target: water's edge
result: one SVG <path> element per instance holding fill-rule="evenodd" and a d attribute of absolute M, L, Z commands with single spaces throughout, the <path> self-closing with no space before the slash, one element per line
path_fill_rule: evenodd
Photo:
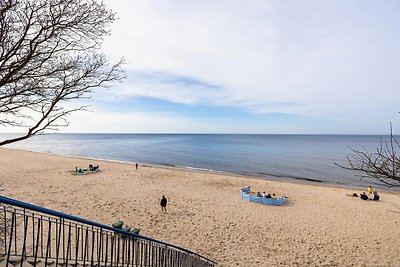
<path fill-rule="evenodd" d="M 4 146 L 4 148 L 10 148 L 28 151 L 36 151 L 55 155 L 76 157 L 126 163 L 138 162 L 149 166 L 170 167 L 186 170 L 211 172 L 273 180 L 298 182 L 346 187 L 356 187 L 361 188 L 370 185 L 381 189 L 388 188 L 373 179 L 361 179 L 356 173 L 340 168 L 336 164 L 346 166 L 346 156 L 352 151 L 348 148 L 365 148 L 373 152 L 381 142 L 387 140 L 388 136 L 340 135 L 240 135 L 218 134 L 49 134 L 30 138 L 23 141 Z M 0 138 L 8 138 L 10 134 L 0 134 Z"/>
<path fill-rule="evenodd" d="M 157 164 L 142 162 L 138 164 L 140 167 L 149 168 L 171 169 L 181 171 L 201 173 L 205 173 L 223 175 L 253 179 L 262 180 L 272 181 L 284 183 L 290 183 L 310 185 L 318 187 L 318 186 L 329 187 L 348 188 L 346 189 L 353 190 L 364 191 L 367 189 L 363 186 L 359 185 L 351 185 L 324 181 L 316 179 L 306 178 L 301 177 L 297 178 L 289 177 L 281 177 L 269 176 L 268 174 L 262 173 L 263 176 L 259 176 L 250 174 L 243 174 L 239 173 L 215 170 L 173 165 L 174 164 Z M 134 166 L 137 162 L 118 160 L 108 159 L 84 156 L 80 155 L 68 155 L 50 152 L 48 151 L 33 150 L 16 148 L 5 148 L 1 148 L 2 149 L 35 153 L 43 154 L 53 156 L 57 156 L 69 158 L 90 160 L 129 165 Z M 386 187 L 382 187 L 379 191 L 398 193 L 400 189 Z"/>

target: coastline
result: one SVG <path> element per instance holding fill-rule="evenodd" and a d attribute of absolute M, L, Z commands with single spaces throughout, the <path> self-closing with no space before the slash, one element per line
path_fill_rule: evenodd
<path fill-rule="evenodd" d="M 366 187 L 370 185 L 380 187 L 379 183 L 374 180 L 360 179 L 359 174 L 338 167 L 334 163 L 346 165 L 345 159 L 349 152 L 348 146 L 356 147 L 363 146 L 374 151 L 377 140 L 370 136 L 358 135 L 354 136 L 340 135 L 318 136 L 310 135 L 227 135 L 159 134 L 155 135 L 139 134 L 126 134 L 122 135 L 114 134 L 61 134 L 37 136 L 24 142 L 12 144 L 5 147 L 50 152 L 62 155 L 80 156 L 132 162 L 142 162 L 151 165 L 172 166 L 204 169 L 238 174 L 242 176 L 248 176 L 267 179 L 296 181 L 309 179 L 335 185 L 345 185 Z"/>
<path fill-rule="evenodd" d="M 316 179 L 298 177 L 300 178 L 290 177 L 283 177 L 271 176 L 267 174 L 262 174 L 258 175 L 252 174 L 244 174 L 232 172 L 223 171 L 219 170 L 205 169 L 187 166 L 182 166 L 167 164 L 154 164 L 145 162 L 141 162 L 137 161 L 142 167 L 166 169 L 172 169 L 190 172 L 196 172 L 203 173 L 227 175 L 237 177 L 241 177 L 249 179 L 257 179 L 269 181 L 275 181 L 285 183 L 291 183 L 327 187 L 336 187 L 349 189 L 356 190 L 364 190 L 366 186 L 356 185 L 351 185 L 339 183 L 328 182 Z M 47 151 L 32 150 L 15 148 L 0 148 L 0 150 L 2 149 L 29 152 L 70 158 L 77 159 L 89 160 L 123 164 L 131 165 L 134 166 L 136 162 L 130 161 L 119 160 L 91 157 L 80 155 L 68 155 L 55 153 Z M 382 185 L 379 189 L 379 191 L 389 192 L 396 193 L 400 193 L 400 189 L 385 187 Z"/>
<path fill-rule="evenodd" d="M 123 220 L 127 225 L 140 228 L 141 234 L 191 250 L 217 262 L 219 266 L 262 266 L 266 263 L 275 266 L 400 266 L 400 234 L 397 230 L 400 218 L 394 205 L 400 206 L 400 193 L 381 192 L 381 201 L 363 201 L 358 198 L 348 197 L 355 189 L 327 186 L 319 184 L 294 183 L 199 171 L 190 171 L 174 168 L 164 168 L 141 166 L 136 170 L 133 164 L 63 156 L 9 149 L 0 149 L 0 183 L 3 183 L 1 195 L 109 225 L 118 220 Z M 288 196 L 287 204 L 280 207 L 250 203 L 240 198 L 240 187 L 251 186 L 254 191 L 265 191 L 279 195 L 284 194 Z M 100 165 L 100 172 L 84 176 L 72 176 L 69 171 L 89 164 Z M 167 215 L 161 212 L 158 199 L 165 194 L 169 201 Z"/>

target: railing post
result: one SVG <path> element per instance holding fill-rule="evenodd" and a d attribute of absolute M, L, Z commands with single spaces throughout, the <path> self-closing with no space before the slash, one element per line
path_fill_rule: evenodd
<path fill-rule="evenodd" d="M 79 250 L 79 246 L 80 230 L 81 230 L 78 226 L 77 224 L 76 227 L 76 231 L 75 229 L 76 235 L 76 239 L 75 237 L 76 242 L 75 245 L 76 243 L 75 252 L 75 267 L 78 263 L 78 258 Z"/>
<path fill-rule="evenodd" d="M 21 259 L 20 266 L 21 267 L 23 266 L 23 262 L 26 258 L 26 244 L 27 232 L 28 222 L 28 218 L 25 214 L 24 212 L 24 234 L 23 247 Z"/>
<path fill-rule="evenodd" d="M 111 235 L 111 241 L 110 239 L 111 243 L 111 255 L 110 262 L 112 267 L 113 265 L 113 260 L 114 256 L 113 258 L 114 254 L 113 256 L 114 252 L 114 237 L 115 236 Z"/>
<path fill-rule="evenodd" d="M 127 248 L 127 257 L 126 264 L 127 262 L 127 267 L 129 267 L 130 263 L 130 252 L 131 254 L 130 249 L 131 243 L 134 242 L 131 236 L 128 237 Z"/>
<path fill-rule="evenodd" d="M 40 232 L 42 220 L 41 219 L 40 221 L 38 217 L 38 223 L 37 227 L 38 227 L 36 242 L 36 248 L 34 248 L 35 252 L 34 253 L 34 267 L 36 266 L 36 265 L 38 254 L 39 245 L 40 235 L 41 232 Z"/>
<path fill-rule="evenodd" d="M 120 255 L 120 239 L 121 239 L 119 235 L 117 236 L 116 237 L 117 240 L 116 244 L 117 242 L 116 253 L 116 267 L 120 266 L 119 265 Z"/>
<path fill-rule="evenodd" d="M 98 243 L 97 248 L 97 263 L 98 267 L 100 267 L 100 261 L 102 258 L 102 250 L 103 234 L 102 229 L 100 229 L 100 233 L 97 229 L 97 239 Z"/>
<path fill-rule="evenodd" d="M 138 240 L 137 238 L 133 238 L 132 247 L 132 256 L 131 254 L 132 259 L 132 263 L 135 263 L 131 265 L 133 266 L 131 267 L 136 266 L 137 266 L 137 253 L 138 249 L 137 248 L 138 244 Z"/>
<path fill-rule="evenodd" d="M 7 255 L 6 267 L 8 267 L 11 253 L 12 243 L 13 238 L 14 224 L 16 224 L 16 218 L 15 209 L 14 212 L 13 211 L 12 216 L 11 228 L 9 244 Z"/>
<path fill-rule="evenodd" d="M 58 234 L 56 234 L 56 266 L 58 266 L 59 258 L 59 250 L 61 238 L 61 230 L 62 224 L 63 222 L 61 217 L 60 219 L 58 227 L 57 224 L 58 221 L 56 219 L 56 232 L 58 229 Z"/>
<path fill-rule="evenodd" d="M 63 229 L 63 258 L 64 264 L 66 259 L 65 256 L 65 222 L 63 219 L 63 225 L 62 223 Z"/>
<path fill-rule="evenodd" d="M 108 232 L 106 235 L 106 245 L 105 254 L 106 252 L 105 259 L 105 267 L 107 267 L 108 255 L 108 242 L 109 238 L 108 237 Z"/>
<path fill-rule="evenodd" d="M 41 237 L 41 247 L 40 245 L 41 249 L 41 256 L 43 259 L 43 235 L 44 231 L 43 230 L 43 216 L 41 216 L 41 219 L 40 219 L 42 223 L 41 224 L 41 234 L 42 232 Z"/>
<path fill-rule="evenodd" d="M 92 243 L 91 258 L 91 267 L 95 266 L 94 265 L 94 257 L 95 241 L 95 234 L 93 226 L 92 227 Z"/>
<path fill-rule="evenodd" d="M 88 229 L 86 226 L 85 235 L 84 247 L 83 260 L 83 266 L 85 266 L 87 254 L 88 246 Z M 82 243 L 83 245 L 83 241 L 82 239 Z"/>
<path fill-rule="evenodd" d="M 121 266 L 124 267 L 125 261 L 125 255 L 126 257 L 125 252 L 125 248 L 126 238 L 128 238 L 127 236 L 125 239 L 125 237 L 121 240 L 122 242 L 122 253 L 121 262 Z"/>
<path fill-rule="evenodd" d="M 32 248 L 33 250 L 31 251 L 34 251 L 35 245 L 35 217 L 33 213 L 32 214 Z"/>
<path fill-rule="evenodd" d="M 71 223 L 69 223 L 68 228 L 67 246 L 66 255 L 66 259 L 64 255 L 65 262 L 65 265 L 68 266 L 69 258 L 70 254 L 71 242 Z"/>
<path fill-rule="evenodd" d="M 17 251 L 17 222 L 16 209 L 14 209 L 15 222 L 14 225 L 14 255 L 16 255 Z"/>
<path fill-rule="evenodd" d="M 51 224 L 52 223 L 50 219 L 49 221 L 48 238 L 46 249 L 45 265 L 47 265 L 48 259 L 49 256 L 50 258 L 51 252 Z"/>
<path fill-rule="evenodd" d="M 7 245 L 7 215 L 6 208 L 4 205 L 3 209 L 4 217 L 4 229 L 3 227 L 4 231 L 4 254 L 7 254 L 7 249 L 6 251 Z"/>

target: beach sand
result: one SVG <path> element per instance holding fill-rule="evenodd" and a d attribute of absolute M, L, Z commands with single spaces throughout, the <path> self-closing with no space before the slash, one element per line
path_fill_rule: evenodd
<path fill-rule="evenodd" d="M 400 197 L 399 193 L 380 192 L 381 201 L 364 201 L 346 195 L 355 192 L 360 193 L 362 189 L 358 190 L 306 184 L 273 181 L 222 174 L 143 166 L 136 170 L 134 165 L 95 160 L 59 156 L 0 148 L 0 184 L 3 183 L 1 195 L 38 205 L 109 225 L 118 220 L 123 220 L 127 225 L 141 229 L 141 234 L 189 249 L 217 262 L 219 266 L 400 266 L 400 208 Z M 288 195 L 287 203 L 280 207 L 246 202 L 240 198 L 240 187 L 251 186 L 254 191 Z M 100 173 L 83 176 L 70 175 L 70 171 L 90 165 L 100 165 Z M 159 202 L 163 194 L 169 199 L 168 214 L 162 214 Z"/>

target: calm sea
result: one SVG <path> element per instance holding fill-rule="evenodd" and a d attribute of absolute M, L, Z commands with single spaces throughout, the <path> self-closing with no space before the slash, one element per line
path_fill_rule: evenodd
<path fill-rule="evenodd" d="M 28 140 L 5 146 L 9 148 L 47 152 L 63 155 L 80 156 L 145 164 L 170 166 L 219 172 L 228 172 L 243 175 L 255 176 L 261 178 L 267 178 L 312 181 L 319 183 L 325 183 L 350 186 L 366 186 L 370 184 L 377 185 L 374 181 L 362 180 L 352 172 L 340 168 L 334 163 L 346 164 L 346 157 L 351 151 L 349 147 L 357 149 L 364 148 L 372 152 L 380 145 L 381 139 L 387 139 L 387 136 L 358 135 L 241 135 L 219 134 L 50 134 L 34 137 Z M 12 136 L 12 134 L 0 134 L 2 139 Z"/>

